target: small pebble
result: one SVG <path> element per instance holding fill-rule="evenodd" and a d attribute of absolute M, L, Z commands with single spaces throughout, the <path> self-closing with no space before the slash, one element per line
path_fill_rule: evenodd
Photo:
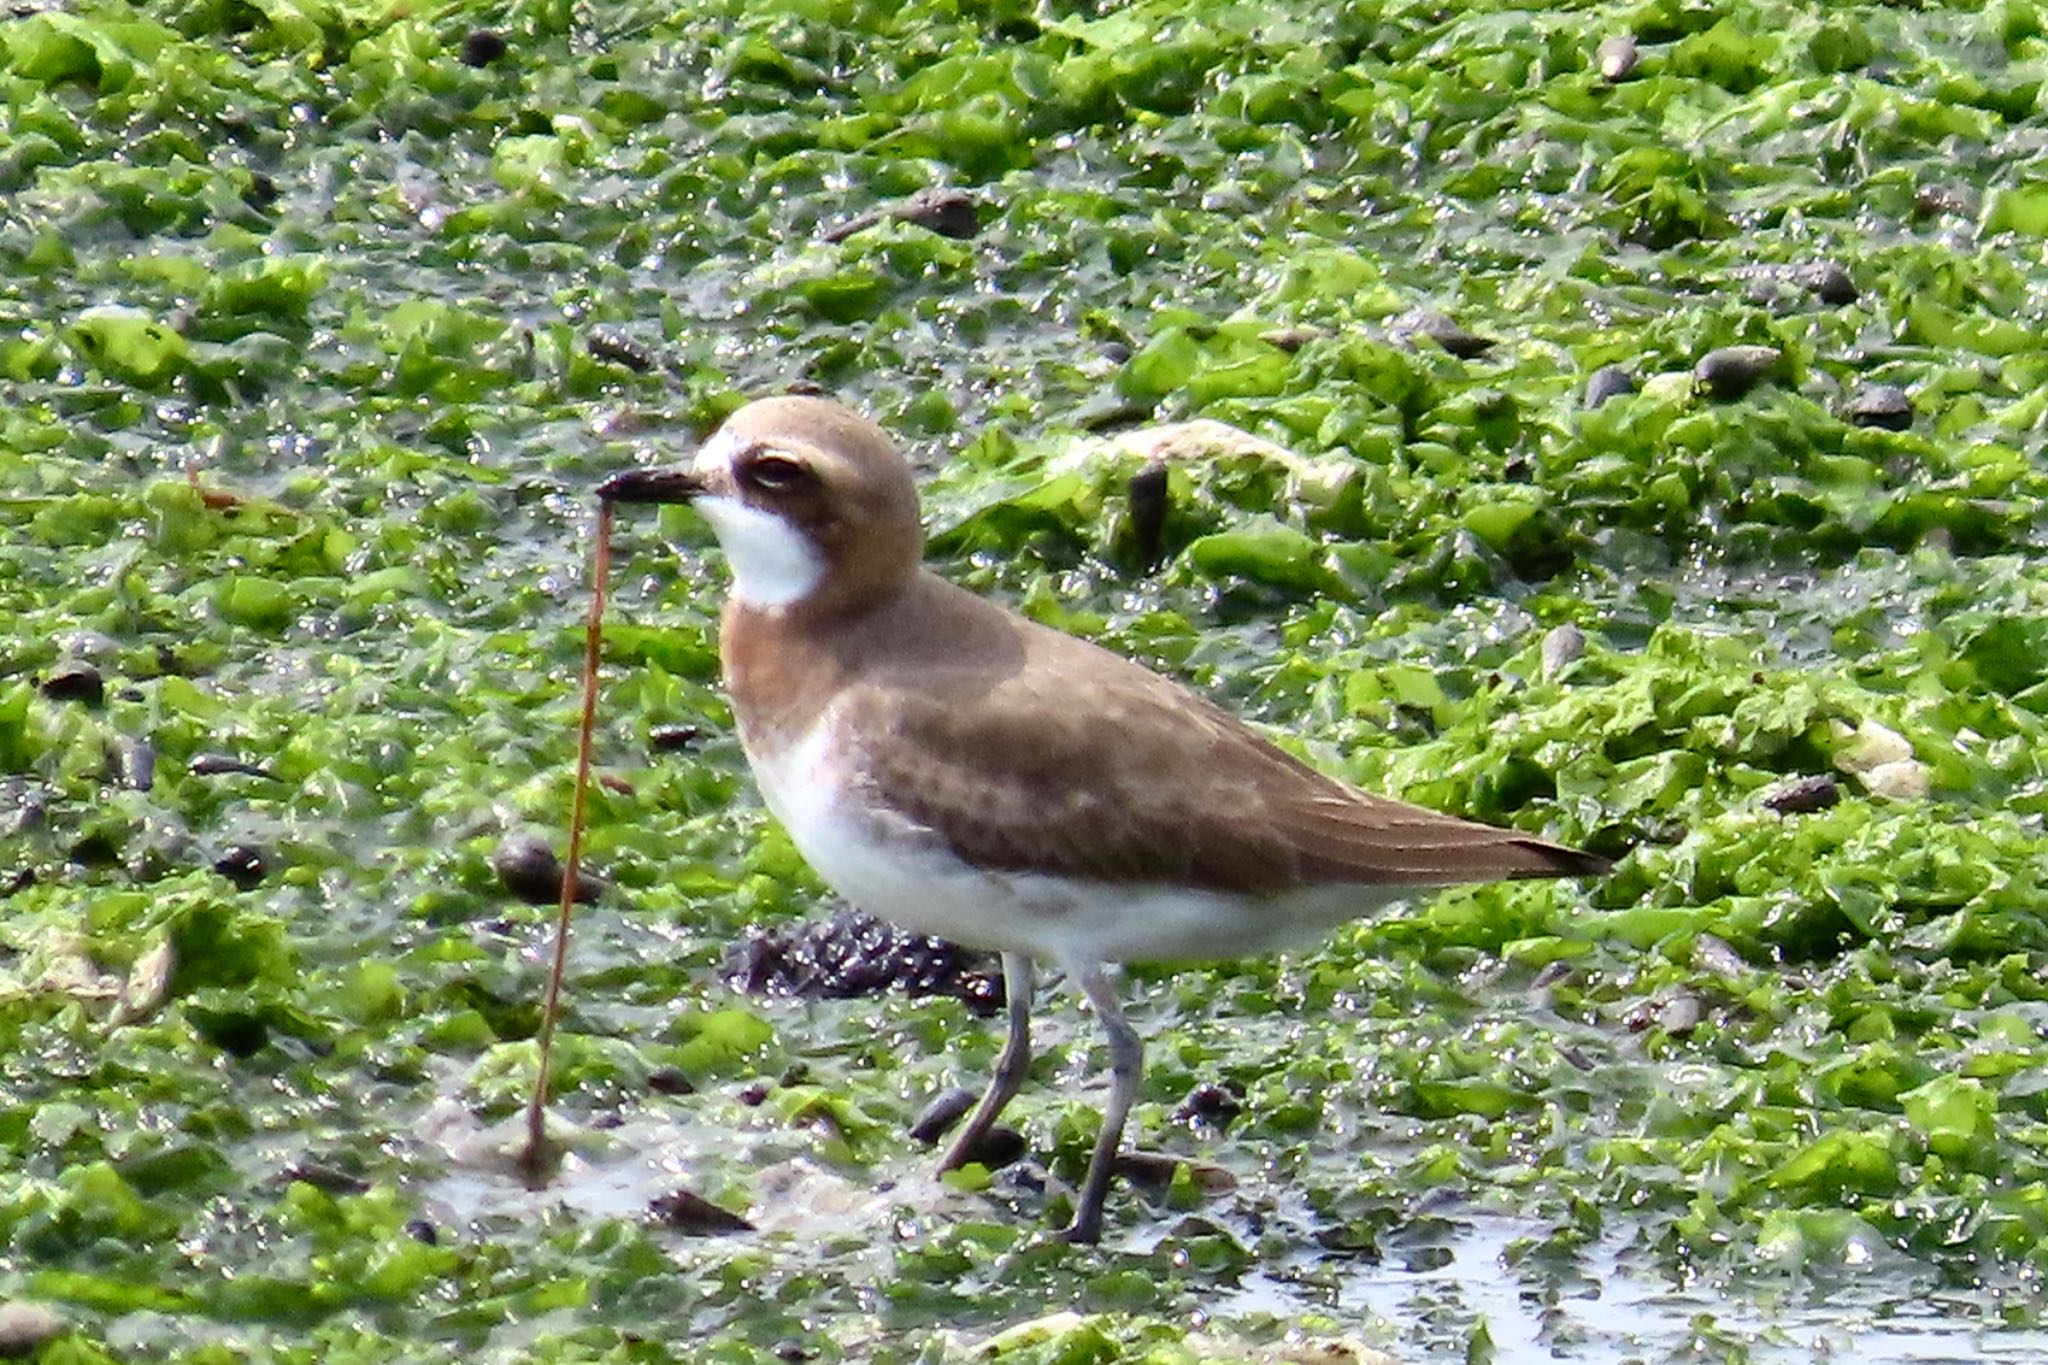
<path fill-rule="evenodd" d="M 1824 302 L 1834 306 L 1843 306 L 1856 302 L 1860 295 L 1860 291 L 1846 268 L 1836 262 L 1828 261 L 1800 268 L 1793 273 L 1793 279 L 1810 290 Z"/>
<path fill-rule="evenodd" d="M 669 1228 L 691 1235 L 718 1235 L 753 1231 L 753 1226 L 749 1221 L 686 1190 L 678 1190 L 651 1200 L 648 1211 Z"/>
<path fill-rule="evenodd" d="M 683 1072 L 674 1068 L 659 1068 L 649 1074 L 646 1079 L 648 1089 L 657 1094 L 673 1096 L 687 1095 L 695 1093 L 695 1086 Z"/>
<path fill-rule="evenodd" d="M 929 188 L 915 192 L 895 208 L 894 216 L 926 228 L 942 236 L 957 239 L 972 239 L 979 230 L 979 202 L 973 195 L 961 190 L 946 188 Z"/>
<path fill-rule="evenodd" d="M 1760 802 L 1764 807 L 1782 815 L 1813 813 L 1828 809 L 1838 804 L 1841 798 L 1839 786 L 1831 777 L 1822 775 L 1803 778 L 1775 787 L 1763 795 Z"/>
<path fill-rule="evenodd" d="M 1241 1095 L 1222 1085 L 1205 1082 L 1194 1087 L 1175 1110 L 1173 1117 L 1177 1121 L 1204 1125 L 1220 1129 L 1226 1127 L 1243 1111 L 1243 1100 Z"/>
<path fill-rule="evenodd" d="M 1291 354 L 1299 351 L 1303 346 L 1328 334 L 1324 329 L 1310 325 L 1295 325 L 1271 329 L 1260 334 L 1260 339 L 1282 351 Z"/>
<path fill-rule="evenodd" d="M 133 790 L 144 792 L 152 791 L 157 755 L 155 745 L 146 739 L 130 739 L 124 737 L 116 742 L 110 756 L 110 766 L 114 780 Z"/>
<path fill-rule="evenodd" d="M 1619 82 L 1629 77 L 1640 63 L 1640 53 L 1638 43 L 1633 33 L 1609 36 L 1600 45 L 1596 54 L 1597 68 L 1602 78 L 1610 82 Z"/>
<path fill-rule="evenodd" d="M 1657 1013 L 1656 1024 L 1661 1031 L 1675 1037 L 1682 1037 L 1695 1030 L 1705 1018 L 1705 1005 L 1699 996 L 1689 991 L 1680 991 L 1665 1001 Z"/>
<path fill-rule="evenodd" d="M 1028 1143 L 1019 1131 L 999 1123 L 991 1126 L 965 1154 L 965 1160 L 992 1172 L 1000 1170 L 1017 1162 L 1028 1153 Z"/>
<path fill-rule="evenodd" d="M 1568 623 L 1556 627 L 1545 634 L 1541 646 L 1541 676 L 1548 681 L 1584 655 L 1586 640 L 1582 631 L 1575 625 Z"/>
<path fill-rule="evenodd" d="M 1937 184 L 1920 187 L 1916 192 L 1915 205 L 1917 211 L 1925 216 L 1948 215 L 1971 217 L 1977 213 L 1977 204 L 1974 196 L 1969 190 L 1948 185 Z"/>
<path fill-rule="evenodd" d="M 1139 561 L 1147 569 L 1156 566 L 1164 556 L 1164 533 L 1169 504 L 1169 473 L 1164 463 L 1154 462 L 1146 465 L 1131 476 L 1128 486 L 1130 528 Z"/>
<path fill-rule="evenodd" d="M 363 1194 L 373 1187 L 371 1181 L 329 1165 L 314 1160 L 303 1160 L 286 1168 L 281 1174 L 286 1181 L 305 1183 L 330 1194 L 343 1195 Z"/>
<path fill-rule="evenodd" d="M 1632 373 L 1622 365 L 1609 364 L 1595 371 L 1588 381 L 1583 402 L 1586 409 L 1596 409 L 1611 398 L 1634 392 L 1636 385 Z"/>
<path fill-rule="evenodd" d="M 677 752 L 692 747 L 701 737 L 701 727 L 691 724 L 673 724 L 654 727 L 649 734 L 649 746 L 657 752 Z"/>
<path fill-rule="evenodd" d="M 67 661 L 54 666 L 43 679 L 40 688 L 44 696 L 56 701 L 77 701 L 91 707 L 100 707 L 105 701 L 105 683 L 99 670 L 90 664 L 80 661 Z"/>
<path fill-rule="evenodd" d="M 658 359 L 654 351 L 623 332 L 607 327 L 592 327 L 586 331 L 584 340 L 591 354 L 598 358 L 622 365 L 638 373 L 648 373 L 657 367 Z"/>
<path fill-rule="evenodd" d="M 920 190 L 905 198 L 881 204 L 821 233 L 821 241 L 837 243 L 886 219 L 909 222 L 945 237 L 964 240 L 973 238 L 979 232 L 979 202 L 971 193 L 956 189 L 935 187 Z"/>
<path fill-rule="evenodd" d="M 1873 795 L 1904 800 L 1924 799 L 1931 790 L 1931 769 L 1914 758 L 1877 765 L 1859 774 L 1859 779 Z"/>
<path fill-rule="evenodd" d="M 194 756 L 188 765 L 188 772 L 194 776 L 243 775 L 267 778 L 272 774 L 261 764 L 225 755 L 213 753 L 202 753 Z"/>
<path fill-rule="evenodd" d="M 565 869 L 545 838 L 530 832 L 516 832 L 507 836 L 492 853 L 490 863 L 504 888 L 530 904 L 555 904 L 562 894 Z M 577 902 L 593 902 L 599 897 L 602 882 L 587 872 L 578 872 Z"/>
<path fill-rule="evenodd" d="M 1113 1170 L 1134 1184 L 1163 1188 L 1170 1184 L 1177 1169 L 1186 1166 L 1197 1189 L 1207 1193 L 1217 1193 L 1236 1188 L 1236 1177 L 1224 1168 L 1211 1163 L 1165 1153 L 1132 1150 L 1118 1153 Z"/>
<path fill-rule="evenodd" d="M 1782 360 L 1782 352 L 1777 348 L 1758 345 L 1741 345 L 1717 349 L 1704 355 L 1694 368 L 1695 387 L 1718 399 L 1733 399 L 1743 396 L 1774 371 Z"/>
<path fill-rule="evenodd" d="M 1482 356 L 1497 344 L 1494 340 L 1470 332 L 1445 314 L 1432 310 L 1417 310 L 1397 319 L 1392 329 L 1397 336 L 1426 338 L 1454 356 L 1465 359 Z"/>
<path fill-rule="evenodd" d="M 460 57 L 464 64 L 473 67 L 482 67 L 503 58 L 509 49 L 504 37 L 492 30 L 479 28 L 469 32 L 464 39 Z"/>
<path fill-rule="evenodd" d="M 1874 427 L 1892 431 L 1903 431 L 1910 428 L 1914 419 L 1914 412 L 1910 398 L 1902 388 L 1889 384 L 1860 385 L 1851 393 L 1842 410 L 1843 417 L 1853 425 L 1860 427 Z"/>
<path fill-rule="evenodd" d="M 1694 958 L 1696 965 L 1729 979 L 1747 978 L 1750 972 L 1748 965 L 1727 941 L 1711 933 L 1701 933 L 1694 943 Z"/>
<path fill-rule="evenodd" d="M 212 864 L 212 869 L 232 882 L 241 890 L 249 890 L 260 884 L 270 870 L 261 851 L 242 845 L 235 845 L 224 851 Z"/>
<path fill-rule="evenodd" d="M 12 1300 L 0 1304 L 0 1358 L 25 1358 L 35 1353 L 47 1342 L 68 1331 L 68 1324 L 56 1311 L 40 1303 L 26 1300 Z"/>
<path fill-rule="evenodd" d="M 973 1091 L 960 1087 L 954 1087 L 939 1092 L 925 1107 L 909 1127 L 908 1134 L 914 1141 L 927 1146 L 935 1145 L 942 1136 L 958 1124 L 976 1104 L 977 1098 Z"/>

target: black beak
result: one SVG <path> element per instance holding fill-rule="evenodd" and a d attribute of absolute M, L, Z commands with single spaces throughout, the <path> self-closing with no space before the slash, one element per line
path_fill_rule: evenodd
<path fill-rule="evenodd" d="M 685 503 L 704 491 L 704 485 L 690 470 L 678 468 L 633 468 L 613 475 L 598 486 L 597 495 L 603 502 L 649 504 Z"/>

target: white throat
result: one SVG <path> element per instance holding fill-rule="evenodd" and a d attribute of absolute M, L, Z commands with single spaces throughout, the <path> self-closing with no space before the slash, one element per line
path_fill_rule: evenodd
<path fill-rule="evenodd" d="M 805 535 L 781 518 L 725 497 L 699 496 L 692 503 L 713 527 L 732 570 L 734 596 L 746 605 L 759 608 L 784 608 L 808 596 L 824 576 L 825 564 Z"/>

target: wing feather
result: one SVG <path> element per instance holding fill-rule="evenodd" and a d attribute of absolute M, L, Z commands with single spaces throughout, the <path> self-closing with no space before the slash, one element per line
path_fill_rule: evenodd
<path fill-rule="evenodd" d="M 853 757 L 870 797 L 911 819 L 960 858 L 995 871 L 1059 870 L 1072 876 L 1261 895 L 1325 885 L 1414 886 L 1602 872 L 1605 861 L 1552 843 L 1367 794 L 1319 773 L 1206 701 L 1156 674 L 1072 637 L 1032 626 L 1025 644 L 1032 666 L 1001 671 L 924 666 L 913 687 L 884 675 L 841 694 L 847 733 L 869 737 Z"/>

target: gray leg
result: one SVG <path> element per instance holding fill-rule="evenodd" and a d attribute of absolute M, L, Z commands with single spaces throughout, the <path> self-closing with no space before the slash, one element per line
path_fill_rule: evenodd
<path fill-rule="evenodd" d="M 1125 1122 L 1138 1093 L 1142 1072 L 1142 1042 L 1123 1015 L 1114 984 L 1100 964 L 1091 964 L 1081 971 L 1069 971 L 1078 980 L 1094 1007 L 1110 1047 L 1112 1085 L 1111 1096 L 1071 1223 L 1059 1235 L 1063 1242 L 1092 1245 L 1100 1240 L 1104 1206 Z"/>
<path fill-rule="evenodd" d="M 1004 952 L 1002 960 L 1008 1014 L 1009 1032 L 987 1091 L 947 1151 L 938 1170 L 942 1173 L 967 1165 L 986 1134 L 1025 1081 L 1030 1062 L 1029 1014 L 1034 985 L 1033 961 L 1027 954 Z"/>

